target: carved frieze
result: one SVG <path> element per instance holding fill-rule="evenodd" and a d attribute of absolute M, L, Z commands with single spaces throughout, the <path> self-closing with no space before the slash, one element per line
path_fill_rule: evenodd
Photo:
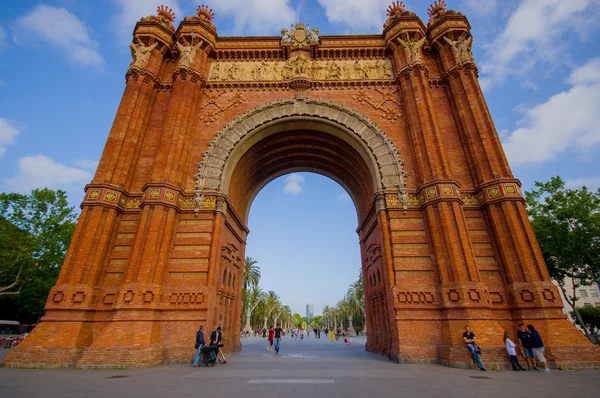
<path fill-rule="evenodd" d="M 341 80 L 393 80 L 391 61 L 386 60 L 322 61 L 310 60 L 303 56 L 298 55 L 285 62 L 264 62 L 213 62 L 210 68 L 208 82 L 227 81 L 237 81 L 241 82 L 252 81 L 282 81 L 300 77 L 316 80 L 334 81 Z"/>

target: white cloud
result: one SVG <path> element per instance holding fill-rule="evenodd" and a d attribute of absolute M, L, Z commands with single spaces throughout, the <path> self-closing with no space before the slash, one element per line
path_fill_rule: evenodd
<path fill-rule="evenodd" d="M 590 189 L 594 190 L 600 188 L 600 177 L 586 177 L 584 178 L 566 180 L 565 183 L 566 188 L 571 189 L 577 189 L 585 186 Z"/>
<path fill-rule="evenodd" d="M 76 166 L 86 170 L 95 171 L 98 166 L 98 161 L 96 160 L 82 159 L 78 160 L 75 160 L 74 163 Z"/>
<path fill-rule="evenodd" d="M 92 40 L 89 34 L 89 30 L 84 23 L 66 9 L 53 7 L 40 3 L 36 8 L 16 21 L 13 39 L 19 42 L 35 43 L 44 42 L 62 52 L 70 62 L 83 66 L 92 66 L 102 69 L 106 68 L 104 60 L 97 50 L 98 45 L 96 41 Z"/>
<path fill-rule="evenodd" d="M 497 0 L 463 0 L 461 10 L 464 7 L 466 11 L 474 13 L 478 15 L 483 16 L 491 14 L 496 9 L 497 5 Z"/>
<path fill-rule="evenodd" d="M 347 192 L 342 192 L 336 196 L 336 199 L 342 201 L 347 201 L 351 200 L 351 199 Z"/>
<path fill-rule="evenodd" d="M 539 163 L 555 158 L 562 152 L 570 150 L 580 154 L 586 154 L 600 144 L 600 125 L 597 118 L 600 107 L 600 58 L 596 58 L 573 71 L 568 80 L 572 87 L 551 97 L 547 101 L 532 108 L 523 110 L 524 117 L 519 123 L 522 127 L 512 132 L 503 144 L 511 164 L 516 165 L 531 163 Z"/>
<path fill-rule="evenodd" d="M 16 143 L 15 137 L 21 133 L 18 125 L 14 122 L 4 118 L 0 118 L 0 156 L 4 155 L 6 151 L 6 146 Z"/>
<path fill-rule="evenodd" d="M 304 182 L 305 178 L 300 174 L 292 173 L 285 178 L 284 193 L 290 193 L 296 195 L 300 194 L 303 189 L 300 184 Z"/>
<path fill-rule="evenodd" d="M 20 158 L 18 162 L 18 175 L 14 178 L 5 180 L 6 185 L 18 192 L 28 192 L 33 189 L 46 187 L 54 189 L 66 189 L 70 187 L 84 184 L 92 179 L 92 174 L 88 171 L 63 165 L 44 155 L 36 155 L 36 156 Z"/>
<path fill-rule="evenodd" d="M 112 0 L 117 6 L 119 10 L 118 14 L 113 18 L 113 26 L 117 33 L 119 41 L 123 44 L 127 44 L 132 40 L 132 36 L 135 25 L 141 18 L 150 15 L 156 15 L 157 5 L 164 5 L 172 9 L 179 20 L 183 19 L 182 10 L 179 4 L 179 0 L 163 0 L 159 1 L 149 0 Z"/>
<path fill-rule="evenodd" d="M 234 34 L 255 35 L 278 35 L 282 28 L 289 28 L 290 24 L 298 22 L 298 15 L 295 9 L 290 6 L 291 0 L 228 0 L 214 2 L 212 6 L 217 18 L 221 20 L 225 17 L 230 17 L 233 21 L 233 26 L 232 30 Z M 311 21 L 304 21 L 308 23 Z"/>
<path fill-rule="evenodd" d="M 573 31 L 584 35 L 586 30 L 598 29 L 597 24 L 586 22 L 595 18 L 589 17 L 590 13 L 598 14 L 594 5 L 600 5 L 600 0 L 523 0 L 517 9 L 510 16 L 502 33 L 490 44 L 486 46 L 487 59 L 480 63 L 482 75 L 480 82 L 484 90 L 501 83 L 510 75 L 525 74 L 540 62 L 549 61 L 554 62 L 569 62 L 567 42 L 574 36 Z"/>
<path fill-rule="evenodd" d="M 360 32 L 381 33 L 383 24 L 387 18 L 386 11 L 391 2 L 390 0 L 373 0 L 366 2 L 363 0 L 317 0 L 324 9 L 327 17 L 330 23 L 338 23 L 343 24 L 350 28 L 355 32 Z"/>

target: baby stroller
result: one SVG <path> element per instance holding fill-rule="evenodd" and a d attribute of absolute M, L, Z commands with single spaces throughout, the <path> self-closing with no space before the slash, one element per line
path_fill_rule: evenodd
<path fill-rule="evenodd" d="M 219 349 L 219 345 L 215 344 L 216 345 L 209 345 L 202 347 L 201 353 L 202 355 L 202 363 L 206 366 L 214 366 L 216 362 L 217 357 L 217 353 Z"/>

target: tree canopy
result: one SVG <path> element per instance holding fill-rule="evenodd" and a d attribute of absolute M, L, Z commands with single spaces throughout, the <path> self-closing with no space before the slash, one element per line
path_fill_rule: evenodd
<path fill-rule="evenodd" d="M 66 193 L 60 190 L 56 191 L 45 188 L 35 190 L 27 195 L 16 193 L 0 193 L 0 298 L 3 309 L 0 316 L 17 318 L 17 320 L 36 319 L 44 313 L 44 307 L 49 291 L 56 281 L 69 244 L 74 231 L 77 217 L 73 208 L 68 206 Z"/>
<path fill-rule="evenodd" d="M 577 297 L 575 293 L 577 287 L 600 281 L 600 190 L 595 192 L 590 190 L 585 186 L 579 189 L 567 189 L 563 180 L 557 176 L 546 182 L 535 182 L 535 188 L 525 193 L 528 213 L 550 275 L 556 281 L 563 292 L 567 301 L 574 310 L 576 317 L 580 317 L 576 308 Z M 573 288 L 571 292 L 566 291 L 565 285 L 567 277 L 573 279 Z"/>

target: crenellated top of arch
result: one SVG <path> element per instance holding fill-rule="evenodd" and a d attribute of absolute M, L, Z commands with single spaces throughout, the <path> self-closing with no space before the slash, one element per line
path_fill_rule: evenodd
<path fill-rule="evenodd" d="M 334 102 L 311 98 L 298 94 L 288 99 L 282 99 L 266 103 L 235 117 L 219 131 L 203 153 L 203 158 L 197 165 L 198 171 L 195 177 L 196 183 L 196 193 L 195 200 L 197 204 L 202 203 L 203 196 L 210 192 L 223 192 L 225 188 L 225 171 L 227 162 L 235 147 L 249 134 L 266 124 L 294 117 L 304 117 L 325 120 L 342 127 L 353 134 L 368 151 L 375 171 L 376 192 L 398 192 L 401 199 L 408 199 L 405 180 L 407 176 L 398 149 L 394 147 L 393 142 L 377 124 L 355 110 Z"/>

